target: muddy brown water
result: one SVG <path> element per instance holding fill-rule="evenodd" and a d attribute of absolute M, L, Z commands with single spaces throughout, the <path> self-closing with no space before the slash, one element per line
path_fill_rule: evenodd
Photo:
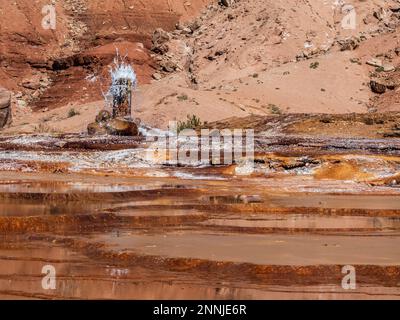
<path fill-rule="evenodd" d="M 138 149 L 133 155 L 123 150 L 102 153 L 96 152 L 60 151 L 57 146 L 54 158 L 50 147 L 44 152 L 34 151 L 19 153 L 15 151 L 0 152 L 0 159 L 4 160 L 0 166 L 0 298 L 7 299 L 104 299 L 351 299 L 400 298 L 400 188 L 385 181 L 397 173 L 399 160 L 396 156 L 358 155 L 358 160 L 351 156 L 322 156 L 310 167 L 297 168 L 299 160 L 268 154 L 252 176 L 235 175 L 235 166 L 197 167 L 150 166 L 140 161 L 131 166 L 129 161 L 141 153 Z M 357 285 L 355 290 L 342 289 L 342 268 L 347 265 L 355 266 Z M 51 264 L 56 270 L 56 290 L 47 290 L 42 287 L 42 267 Z M 374 180 L 357 180 L 365 170 Z M 315 176 L 312 171 L 323 168 L 330 174 Z M 356 176 L 349 170 L 358 165 Z M 335 165 L 352 160 L 351 165 Z M 319 156 L 316 150 L 311 157 Z"/>
<path fill-rule="evenodd" d="M 46 181 L 46 175 L 34 174 L 19 176 L 15 173 L 12 180 L 2 182 L 0 189 L 0 224 L 12 226 L 0 240 L 0 297 L 25 299 L 82 298 L 161 299 L 268 299 L 295 298 L 400 298 L 400 262 L 400 207 L 398 197 L 390 194 L 384 195 L 301 193 L 276 194 L 274 190 L 254 188 L 241 178 L 233 188 L 230 181 L 199 180 L 168 178 L 128 178 L 111 183 L 115 178 L 88 178 L 86 182 L 77 176 L 65 176 L 66 184 L 58 174 L 56 181 Z M 341 267 L 345 265 L 353 265 L 360 269 L 359 286 L 355 291 L 346 291 L 341 286 Z M 41 285 L 43 265 L 53 265 L 57 271 L 57 290 L 44 290 Z M 320 208 L 329 210 L 329 214 L 315 213 Z"/>

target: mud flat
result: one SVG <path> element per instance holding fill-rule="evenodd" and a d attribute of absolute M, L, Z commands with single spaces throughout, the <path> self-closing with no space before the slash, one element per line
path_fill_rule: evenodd
<path fill-rule="evenodd" d="M 103 148 L 104 138 L 100 144 L 88 143 L 93 138 L 77 137 L 36 137 L 27 143 L 11 136 L 1 140 L 0 160 L 0 297 L 26 299 L 96 298 L 149 299 L 245 299 L 382 298 L 400 299 L 400 204 L 398 178 L 400 158 L 391 141 L 380 142 L 382 148 L 370 147 L 364 149 L 361 142 L 347 144 L 346 152 L 337 152 L 329 139 L 315 144 L 308 142 L 307 152 L 285 143 L 274 143 L 272 152 L 261 140 L 257 146 L 254 172 L 249 175 L 237 175 L 238 162 L 228 166 L 171 166 L 147 161 L 143 155 L 147 147 L 143 141 L 113 140 L 119 147 L 108 151 Z M 41 285 L 43 265 L 53 265 L 58 273 L 56 290 L 44 290 Z M 356 290 L 342 289 L 342 266 L 355 266 L 357 285 Z M 73 147 L 65 147 L 65 141 L 73 142 Z M 392 145 L 391 153 L 384 151 Z"/>

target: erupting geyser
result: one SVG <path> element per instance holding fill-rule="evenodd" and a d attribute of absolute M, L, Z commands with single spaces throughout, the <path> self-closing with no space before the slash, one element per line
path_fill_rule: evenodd
<path fill-rule="evenodd" d="M 136 87 L 137 81 L 136 75 L 131 65 L 124 62 L 117 53 L 117 56 L 114 62 L 114 68 L 111 68 L 110 72 L 111 74 L 111 85 L 108 93 L 112 96 L 113 106 L 113 118 L 122 117 L 120 118 L 131 119 L 132 91 Z"/>
<path fill-rule="evenodd" d="M 139 134 L 138 125 L 132 119 L 132 91 L 136 88 L 137 82 L 137 78 L 133 68 L 120 57 L 117 50 L 117 55 L 114 61 L 114 66 L 110 68 L 111 80 L 111 85 L 108 91 L 107 96 L 111 97 L 112 101 L 112 114 L 105 109 L 100 111 L 96 118 L 96 122 L 92 123 L 88 125 L 88 134 L 106 134 L 130 136 L 135 136 Z"/>

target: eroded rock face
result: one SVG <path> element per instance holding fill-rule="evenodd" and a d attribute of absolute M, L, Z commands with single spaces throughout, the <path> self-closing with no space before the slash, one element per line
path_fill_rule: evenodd
<path fill-rule="evenodd" d="M 112 63 L 116 46 L 124 56 L 127 52 L 129 57 L 134 62 L 140 83 L 149 83 L 154 70 L 153 62 L 147 51 L 151 46 L 152 32 L 157 28 L 172 30 L 177 22 L 194 17 L 209 3 L 216 0 L 193 0 L 188 4 L 179 0 L 131 1 L 129 5 L 119 1 L 110 2 L 99 0 L 38 1 L 24 0 L 13 1 L 3 0 L 0 7 L 0 82 L 14 92 L 21 92 L 25 101 L 34 109 L 39 110 L 63 106 L 72 101 L 81 101 L 88 102 L 100 99 L 99 85 L 92 73 L 94 69 L 100 72 L 102 77 L 108 75 L 108 64 Z M 54 2 L 57 15 L 57 24 L 55 30 L 42 28 L 42 8 Z M 68 81 L 69 90 L 65 90 L 64 85 Z"/>
<path fill-rule="evenodd" d="M 1 87 L 0 88 L 0 128 L 2 128 L 11 122 L 11 93 L 5 89 Z"/>
<path fill-rule="evenodd" d="M 155 53 L 164 54 L 169 51 L 168 50 L 168 46 L 166 44 L 170 39 L 171 41 L 171 35 L 167 32 L 162 29 L 163 28 L 158 28 L 154 31 L 152 39 L 153 46 L 152 44 L 152 49 Z"/>

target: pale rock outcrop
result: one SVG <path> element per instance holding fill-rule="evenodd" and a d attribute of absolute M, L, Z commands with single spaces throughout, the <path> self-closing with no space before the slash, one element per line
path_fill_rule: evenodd
<path fill-rule="evenodd" d="M 0 88 L 0 129 L 4 127 L 11 122 L 11 93 L 5 89 L 1 87 Z"/>

